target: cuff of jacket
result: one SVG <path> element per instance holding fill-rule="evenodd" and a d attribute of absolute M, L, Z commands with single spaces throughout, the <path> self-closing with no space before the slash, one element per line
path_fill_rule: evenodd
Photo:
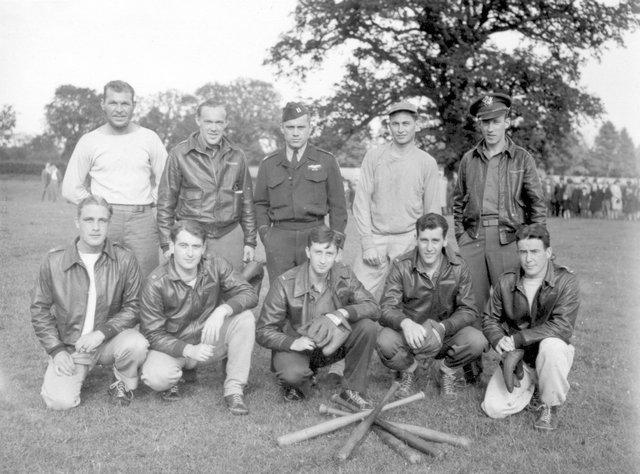
<path fill-rule="evenodd" d="M 225 303 L 230 306 L 232 310 L 232 314 L 230 315 L 235 315 L 243 311 L 244 310 L 243 305 L 242 305 L 237 301 L 232 300 L 234 299 L 231 299 Z"/>
<path fill-rule="evenodd" d="M 105 336 L 105 341 L 109 340 L 114 337 L 117 333 L 117 330 L 115 329 L 111 326 L 105 323 L 104 323 L 94 329 L 102 332 Z"/>
<path fill-rule="evenodd" d="M 456 329 L 451 322 L 447 319 L 446 319 L 442 321 L 437 321 L 443 324 L 444 328 L 444 336 L 449 336 L 458 331 L 454 330 Z"/>
<path fill-rule="evenodd" d="M 513 335 L 514 344 L 516 349 L 525 347 L 525 342 L 524 337 L 521 332 L 518 332 Z"/>
<path fill-rule="evenodd" d="M 55 357 L 56 354 L 64 350 L 66 350 L 66 345 L 63 343 L 61 343 L 55 346 L 51 349 L 47 351 L 48 353 L 51 357 Z"/>
<path fill-rule="evenodd" d="M 280 346 L 277 350 L 288 352 L 291 351 L 291 345 L 295 342 L 296 338 L 292 336 L 286 335 L 285 338 L 280 345 Z"/>
<path fill-rule="evenodd" d="M 185 357 L 183 353 L 185 347 L 186 347 L 187 343 L 181 340 L 177 340 L 174 346 L 172 353 L 168 355 L 176 358 Z"/>
<path fill-rule="evenodd" d="M 257 245 L 257 243 L 254 236 L 253 240 L 248 240 L 250 241 L 245 240 L 244 243 L 245 246 L 249 246 L 255 248 Z"/>

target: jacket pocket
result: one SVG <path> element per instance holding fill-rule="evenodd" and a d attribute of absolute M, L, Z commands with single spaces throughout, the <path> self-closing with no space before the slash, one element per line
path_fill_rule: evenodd
<path fill-rule="evenodd" d="M 328 175 L 326 171 L 323 167 L 315 168 L 311 167 L 315 165 L 307 165 L 307 167 L 304 171 L 304 183 L 303 194 L 308 200 L 312 204 L 318 205 L 322 207 L 327 202 L 326 183 Z"/>
<path fill-rule="evenodd" d="M 179 208 L 177 213 L 181 218 L 187 217 L 198 216 L 202 208 L 202 202 L 204 193 L 202 189 L 181 187 L 179 198 Z"/>
<path fill-rule="evenodd" d="M 289 194 L 286 183 L 288 176 L 283 171 L 272 174 L 268 177 L 267 184 L 269 195 L 269 206 L 273 209 L 278 209 L 284 207 L 288 204 L 288 194 Z"/>

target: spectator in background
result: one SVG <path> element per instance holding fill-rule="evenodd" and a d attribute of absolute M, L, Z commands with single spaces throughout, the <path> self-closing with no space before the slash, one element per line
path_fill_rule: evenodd
<path fill-rule="evenodd" d="M 613 184 L 610 185 L 611 199 L 611 219 L 619 219 L 622 209 L 622 193 L 619 180 L 616 179 Z"/>
<path fill-rule="evenodd" d="M 568 178 L 565 186 L 563 192 L 562 200 L 563 204 L 563 212 L 562 217 L 565 219 L 570 219 L 572 214 L 572 203 L 571 198 L 573 193 L 574 187 L 573 180 L 570 178 Z"/>
<path fill-rule="evenodd" d="M 580 213 L 581 217 L 590 217 L 591 212 L 590 211 L 590 188 L 589 184 L 585 183 L 581 185 L 580 192 L 579 201 Z"/>
<path fill-rule="evenodd" d="M 604 192 L 603 211 L 605 219 L 612 219 L 611 206 L 611 200 L 612 196 L 611 187 L 611 183 L 605 182 L 604 188 Z"/>
<path fill-rule="evenodd" d="M 50 164 L 51 163 L 47 162 L 41 173 L 41 181 L 43 185 L 43 190 L 41 198 L 41 201 L 44 201 L 51 178 L 49 171 Z"/>
<path fill-rule="evenodd" d="M 602 184 L 595 183 L 592 187 L 589 205 L 590 212 L 592 217 L 597 218 L 603 218 L 603 211 L 604 193 Z"/>
<path fill-rule="evenodd" d="M 564 177 L 561 177 L 559 181 L 555 184 L 554 188 L 553 203 L 553 216 L 558 217 L 562 217 L 563 213 L 563 197 L 565 184 L 564 181 Z"/>

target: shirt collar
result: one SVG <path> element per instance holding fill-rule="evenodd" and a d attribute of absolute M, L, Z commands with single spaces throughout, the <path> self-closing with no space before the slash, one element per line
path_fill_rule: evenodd
<path fill-rule="evenodd" d="M 505 153 L 506 157 L 513 157 L 515 153 L 515 149 L 516 145 L 507 135 L 505 138 L 505 143 L 504 148 L 501 153 Z M 488 159 L 483 151 L 486 150 L 484 137 L 480 142 L 477 143 L 473 150 L 475 154 L 484 159 Z"/>
<path fill-rule="evenodd" d="M 298 151 L 297 160 L 299 164 L 301 162 L 307 147 L 308 143 L 307 141 Z M 285 157 L 286 161 L 291 162 L 293 155 L 293 151 L 294 150 L 287 146 L 285 148 Z"/>
<path fill-rule="evenodd" d="M 62 262 L 62 267 L 64 271 L 68 270 L 72 266 L 75 264 L 81 264 L 81 260 L 82 261 L 77 248 L 77 244 L 79 240 L 79 237 L 76 237 L 70 245 L 66 248 L 64 256 Z M 114 261 L 116 259 L 115 252 L 111 241 L 107 238 L 103 246 L 101 253 L 106 255 Z"/>
<path fill-rule="evenodd" d="M 311 289 L 311 285 L 309 279 L 309 263 L 308 261 L 301 265 L 297 274 L 294 281 L 294 297 L 299 297 L 309 293 Z M 332 273 L 333 269 L 330 269 L 326 277 L 326 284 L 325 289 L 329 288 L 331 284 Z"/>
<path fill-rule="evenodd" d="M 213 150 L 213 148 L 206 144 L 199 131 L 196 131 L 189 136 L 187 143 L 188 151 L 195 150 L 203 154 L 207 154 L 207 149 Z M 217 146 L 221 154 L 225 152 L 229 149 L 235 149 L 236 147 L 229 140 L 226 136 L 223 136 L 221 140 Z"/>
<path fill-rule="evenodd" d="M 547 270 L 543 279 L 543 283 L 546 283 L 547 286 L 554 287 L 555 272 L 554 267 L 553 261 L 550 259 L 548 262 Z M 522 285 L 522 280 L 524 276 L 522 268 L 521 266 L 516 274 L 516 286 L 522 290 L 523 286 Z"/>

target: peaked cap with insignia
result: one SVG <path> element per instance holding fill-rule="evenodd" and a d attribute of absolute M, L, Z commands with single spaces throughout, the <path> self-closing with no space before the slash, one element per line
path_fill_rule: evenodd
<path fill-rule="evenodd" d="M 304 104 L 296 102 L 288 102 L 283 109 L 282 118 L 283 123 L 300 117 L 309 114 L 309 110 Z"/>
<path fill-rule="evenodd" d="M 500 93 L 487 93 L 473 101 L 469 109 L 470 114 L 480 120 L 495 118 L 501 115 L 510 109 L 512 100 L 508 95 Z"/>

